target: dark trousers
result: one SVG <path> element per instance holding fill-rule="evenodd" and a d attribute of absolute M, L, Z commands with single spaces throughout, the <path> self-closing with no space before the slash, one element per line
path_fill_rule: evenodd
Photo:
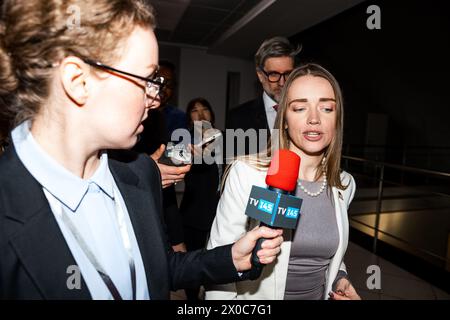
<path fill-rule="evenodd" d="M 206 231 L 197 229 L 190 226 L 184 225 L 184 238 L 186 246 L 188 251 L 191 251 L 204 248 L 206 247 L 206 243 L 210 230 Z M 199 299 L 198 294 L 199 296 L 200 287 L 195 288 L 185 289 L 187 300 L 192 301 L 198 301 Z"/>

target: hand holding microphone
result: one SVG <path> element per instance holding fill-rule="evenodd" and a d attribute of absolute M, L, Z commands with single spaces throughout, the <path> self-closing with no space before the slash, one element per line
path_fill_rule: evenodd
<path fill-rule="evenodd" d="M 282 235 L 283 231 L 282 229 L 272 229 L 264 226 L 262 227 L 256 227 L 252 230 L 248 232 L 241 238 L 232 245 L 232 254 L 233 262 L 237 271 L 243 271 L 250 270 L 252 267 L 251 257 L 257 241 L 262 237 L 267 239 L 264 244 L 264 247 L 259 249 L 259 254 L 261 257 L 261 264 L 270 264 L 275 260 L 280 251 L 280 247 L 283 241 Z"/>
<path fill-rule="evenodd" d="M 246 209 L 246 215 L 261 222 L 259 226 L 265 226 L 271 228 L 278 229 L 282 228 L 295 229 L 300 215 L 300 211 L 302 200 L 289 194 L 295 191 L 300 164 L 300 157 L 294 152 L 287 150 L 277 150 L 273 156 L 266 178 L 267 189 L 255 186 L 253 185 Z M 250 273 L 250 279 L 257 279 L 262 273 L 263 265 L 257 254 L 266 238 L 263 237 L 258 239 L 251 258 L 252 267 Z"/>

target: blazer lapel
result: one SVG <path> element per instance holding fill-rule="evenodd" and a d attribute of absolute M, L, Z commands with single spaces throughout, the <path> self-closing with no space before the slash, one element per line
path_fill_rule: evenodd
<path fill-rule="evenodd" d="M 258 124 L 256 128 L 259 128 L 269 130 L 268 135 L 269 139 L 270 137 L 270 132 L 268 124 L 267 116 L 266 115 L 264 101 L 261 94 L 261 96 L 256 101 L 256 119 Z"/>
<path fill-rule="evenodd" d="M 72 268 L 77 265 L 56 222 L 50 209 L 42 208 L 33 219 L 26 224 L 20 234 L 11 240 L 11 244 L 22 262 L 25 268 L 33 279 L 44 299 L 92 299 L 81 273 L 79 273 L 81 284 L 80 289 L 74 288 L 69 290 L 69 285 L 72 281 L 70 276 L 75 275 Z"/>
<path fill-rule="evenodd" d="M 41 186 L 29 173 L 20 161 L 12 146 L 4 156 L 8 158 L 9 171 L 13 178 L 9 179 L 10 185 L 4 188 L 7 200 L 10 207 L 6 214 L 8 226 L 11 235 L 10 244 L 29 275 L 44 299 L 92 299 L 81 274 L 81 289 L 69 289 L 67 284 L 72 273 L 68 267 L 77 265 L 75 261 L 45 197 Z"/>
<path fill-rule="evenodd" d="M 334 203 L 336 220 L 338 228 L 339 236 L 339 247 L 345 247 L 345 245 L 348 240 L 345 236 L 349 234 L 347 230 L 345 230 L 344 221 L 344 216 L 346 213 L 346 209 L 342 194 L 342 191 L 339 190 L 335 187 L 332 188 L 333 201 Z"/>
<path fill-rule="evenodd" d="M 138 244 L 145 270 L 148 288 L 151 299 L 169 299 L 169 289 L 166 260 L 161 258 L 167 255 L 166 249 L 163 242 L 165 235 L 161 233 L 161 223 L 158 219 L 158 209 L 152 197 L 151 191 L 147 189 L 143 189 L 138 186 L 139 179 L 132 170 L 125 165 L 119 162 L 111 161 L 111 170 L 126 205 Z M 160 184 L 152 190 L 159 190 Z"/>

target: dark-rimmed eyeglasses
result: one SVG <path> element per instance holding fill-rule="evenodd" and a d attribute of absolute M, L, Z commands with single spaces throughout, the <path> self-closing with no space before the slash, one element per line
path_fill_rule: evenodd
<path fill-rule="evenodd" d="M 97 68 L 106 70 L 131 77 L 141 80 L 145 82 L 145 88 L 144 101 L 145 107 L 151 107 L 157 96 L 158 96 L 162 99 L 163 92 L 163 88 L 165 84 L 165 80 L 164 77 L 155 75 L 148 78 L 137 75 L 131 73 L 116 69 L 112 67 L 103 64 L 97 61 L 92 60 L 88 59 L 82 59 L 85 63 L 89 65 Z"/>
<path fill-rule="evenodd" d="M 260 68 L 261 72 L 267 77 L 268 81 L 273 83 L 278 82 L 279 82 L 282 76 L 283 76 L 284 81 L 286 81 L 286 79 L 290 74 L 292 71 L 292 70 L 281 73 L 274 71 L 268 72 L 266 71 L 262 68 Z"/>

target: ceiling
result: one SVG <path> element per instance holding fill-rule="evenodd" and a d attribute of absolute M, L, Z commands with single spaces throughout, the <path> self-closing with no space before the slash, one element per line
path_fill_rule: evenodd
<path fill-rule="evenodd" d="M 156 34 L 161 44 L 185 47 L 198 47 L 207 49 L 211 53 L 246 58 L 251 57 L 264 39 L 277 35 L 292 36 L 334 16 L 366 0 L 155 0 L 149 0 L 155 8 L 157 20 Z"/>

